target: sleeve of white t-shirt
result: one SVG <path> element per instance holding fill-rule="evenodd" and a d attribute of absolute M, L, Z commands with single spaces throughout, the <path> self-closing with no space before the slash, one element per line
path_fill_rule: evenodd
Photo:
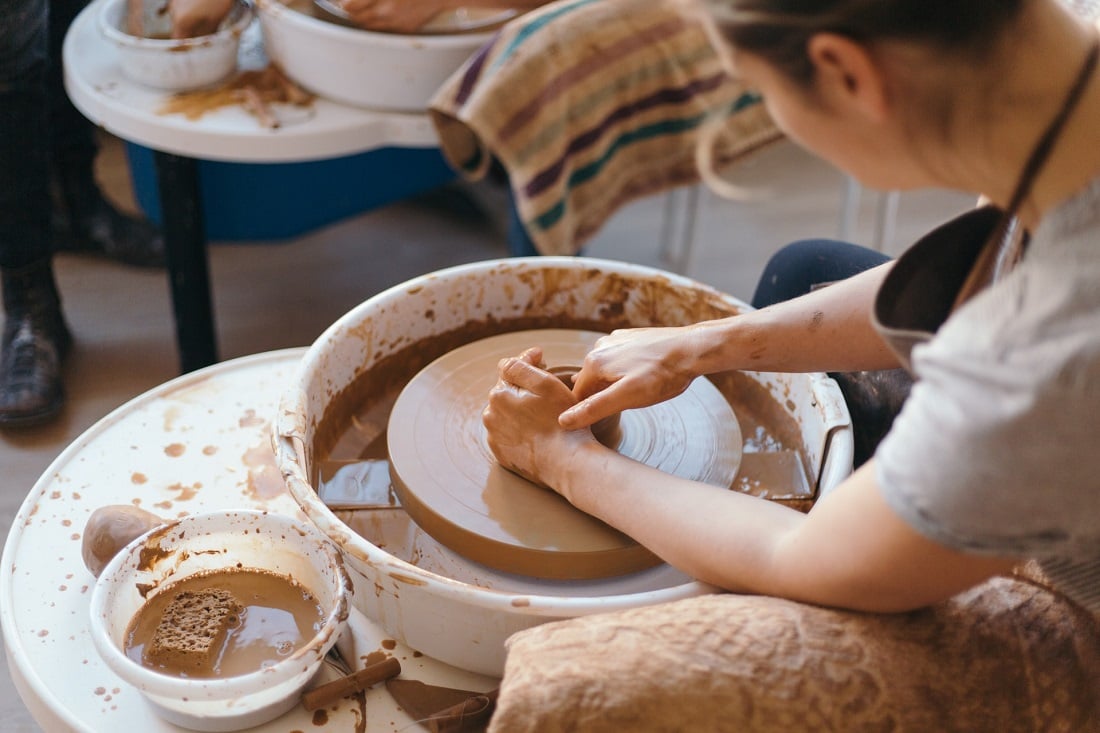
<path fill-rule="evenodd" d="M 918 379 L 901 413 L 876 453 L 877 479 L 886 501 L 907 523 L 929 538 L 960 550 L 1026 556 L 1077 554 L 1085 547 L 1100 549 L 1100 290 L 1099 241 L 1054 242 L 1041 253 L 1035 252 L 1006 279 L 979 295 L 954 314 L 930 342 L 914 349 L 913 363 Z"/>

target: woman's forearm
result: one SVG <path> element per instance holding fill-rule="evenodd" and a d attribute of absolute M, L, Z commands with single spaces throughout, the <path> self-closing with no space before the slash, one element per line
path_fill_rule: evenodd
<path fill-rule="evenodd" d="M 855 276 L 819 289 L 801 297 L 731 318 L 701 323 L 691 327 L 698 371 L 702 374 L 738 369 L 785 372 L 876 370 L 898 367 L 898 361 L 876 332 L 870 319 L 875 295 L 892 263 L 888 263 Z"/>
<path fill-rule="evenodd" d="M 803 515 L 784 506 L 672 476 L 593 444 L 567 461 L 560 461 L 552 485 L 575 506 L 631 536 L 673 566 L 695 578 L 736 592 L 768 593 L 767 568 L 773 565 L 769 557 L 776 542 L 805 519 Z"/>
<path fill-rule="evenodd" d="M 1008 572 L 1020 559 L 968 554 L 939 545 L 908 527 L 886 504 L 877 485 L 871 461 L 806 514 L 760 498 L 667 475 L 591 442 L 565 461 L 559 461 L 553 485 L 576 506 L 634 538 L 672 566 L 701 581 L 732 591 L 774 596 L 829 606 L 881 612 L 910 610 L 943 600 L 996 574 Z"/>

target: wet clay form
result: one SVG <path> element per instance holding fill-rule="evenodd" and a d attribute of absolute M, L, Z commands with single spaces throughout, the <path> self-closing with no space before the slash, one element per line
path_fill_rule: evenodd
<path fill-rule="evenodd" d="M 554 492 L 539 487 L 500 466 L 490 451 L 481 418 L 501 358 L 518 355 L 531 346 L 542 346 L 546 367 L 580 364 L 601 333 L 581 330 L 547 329 L 506 333 L 461 346 L 434 361 L 409 381 L 392 408 L 387 432 L 392 486 L 411 518 L 440 543 L 470 559 L 501 571 L 548 579 L 599 579 L 633 572 L 657 565 L 660 561 L 635 541 L 574 507 Z M 737 475 L 743 446 L 740 428 L 731 406 L 715 386 L 699 378 L 683 394 L 664 403 L 620 414 L 617 429 L 604 433 L 604 443 L 624 455 L 670 474 L 728 489 Z"/>

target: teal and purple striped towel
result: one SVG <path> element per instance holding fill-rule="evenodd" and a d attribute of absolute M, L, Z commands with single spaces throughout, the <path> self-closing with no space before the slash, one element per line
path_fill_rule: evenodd
<path fill-rule="evenodd" d="M 474 181 L 485 175 L 494 157 L 507 171 L 520 217 L 540 253 L 574 255 L 617 209 L 634 199 L 700 180 L 695 153 L 706 122 L 724 118 L 713 152 L 716 167 L 724 166 L 781 136 L 756 95 L 725 73 L 690 0 L 557 0 L 510 22 L 443 85 L 433 98 L 430 111 L 446 157 L 461 174 Z"/>

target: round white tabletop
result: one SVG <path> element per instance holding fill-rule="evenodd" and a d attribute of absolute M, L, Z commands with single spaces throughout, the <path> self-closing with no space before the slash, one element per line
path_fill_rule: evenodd
<path fill-rule="evenodd" d="M 98 17 L 105 0 L 95 0 L 78 15 L 65 38 L 63 52 L 66 91 L 77 108 L 87 117 L 118 137 L 161 151 L 204 160 L 271 163 L 316 160 L 354 154 L 386 146 L 403 147 L 437 147 L 438 140 L 427 114 L 404 113 L 357 108 L 317 97 L 308 108 L 294 108 L 292 114 L 281 115 L 281 127 L 267 130 L 238 104 L 207 113 L 195 121 L 179 114 L 165 115 L 159 111 L 171 94 L 142 86 L 125 77 L 119 65 L 117 49 L 99 32 Z M 239 55 L 240 69 L 262 68 L 266 63 L 259 23 L 255 21 L 243 35 Z"/>
<path fill-rule="evenodd" d="M 62 452 L 33 487 L 16 516 L 4 549 L 0 579 L 0 619 L 13 682 L 32 715 L 46 731 L 183 731 L 157 717 L 138 691 L 120 680 L 99 658 L 90 637 L 89 604 L 94 579 L 81 560 L 81 535 L 88 516 L 97 506 L 132 503 L 167 518 L 226 508 L 259 508 L 286 513 L 308 522 L 285 487 L 271 445 L 272 424 L 284 386 L 289 383 L 304 349 L 290 349 L 240 358 L 187 374 L 141 395 L 100 420 Z M 371 733 L 417 729 L 380 684 L 367 692 L 312 714 L 300 706 L 256 731 L 353 731 Z M 456 669 L 413 652 L 357 612 L 352 629 L 355 650 L 382 650 L 401 661 L 403 678 L 481 692 L 497 685 L 498 681 Z M 317 683 L 335 679 L 339 674 L 325 666 Z"/>

